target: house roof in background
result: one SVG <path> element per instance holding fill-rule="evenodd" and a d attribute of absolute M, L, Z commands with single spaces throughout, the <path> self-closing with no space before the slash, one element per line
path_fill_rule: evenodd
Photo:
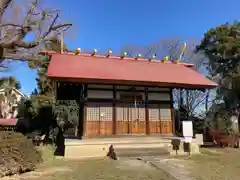
<path fill-rule="evenodd" d="M 27 96 L 17 89 L 13 88 L 14 91 L 23 97 L 26 98 Z M 5 91 L 5 89 L 3 87 L 1 90 L 0 88 L 0 93 Z"/>
<path fill-rule="evenodd" d="M 0 125 L 5 126 L 15 126 L 17 124 L 18 120 L 19 119 L 13 118 L 11 119 L 0 119 Z"/>

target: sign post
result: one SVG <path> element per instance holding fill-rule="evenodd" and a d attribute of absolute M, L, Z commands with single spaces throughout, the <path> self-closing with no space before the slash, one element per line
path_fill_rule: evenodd
<path fill-rule="evenodd" d="M 186 121 L 182 121 L 182 125 L 184 140 L 183 147 L 185 152 L 188 152 L 189 157 L 191 153 L 191 145 L 190 145 L 192 141 L 193 135 L 193 125 L 192 121 L 188 121 L 190 120 Z"/>
<path fill-rule="evenodd" d="M 184 120 L 186 121 L 182 121 L 182 127 L 184 140 L 185 142 L 189 142 L 189 144 L 192 140 L 193 136 L 193 125 L 192 121 Z"/>

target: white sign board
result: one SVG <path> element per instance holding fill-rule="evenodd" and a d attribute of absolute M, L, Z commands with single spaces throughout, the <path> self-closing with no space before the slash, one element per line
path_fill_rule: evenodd
<path fill-rule="evenodd" d="M 191 142 L 193 135 L 193 125 L 192 121 L 182 121 L 182 125 L 183 135 L 185 139 L 185 141 L 187 141 Z"/>

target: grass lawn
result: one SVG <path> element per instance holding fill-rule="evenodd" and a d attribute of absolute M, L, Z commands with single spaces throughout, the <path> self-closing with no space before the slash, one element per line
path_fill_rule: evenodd
<path fill-rule="evenodd" d="M 173 178 L 169 177 L 169 175 L 162 171 L 160 171 L 151 166 L 137 160 L 121 159 L 118 161 L 114 161 L 107 158 L 102 159 L 94 160 L 73 161 L 69 161 L 59 160 L 49 164 L 45 164 L 40 167 L 38 171 L 44 172 L 37 179 L 36 177 L 33 179 L 40 180 L 71 180 L 129 180 L 174 180 Z"/>
<path fill-rule="evenodd" d="M 19 176 L 14 176 L 9 179 L 14 180 L 32 180 L 30 179 L 39 180 L 176 180 L 161 170 L 157 169 L 152 166 L 141 161 L 127 158 L 120 158 L 120 160 L 115 161 L 107 158 L 97 159 L 90 159 L 75 161 L 69 161 L 62 159 L 57 159 L 52 157 L 52 152 L 45 150 L 43 155 L 45 162 L 38 167 L 36 171 L 23 174 Z M 202 154 L 197 156 L 173 158 L 174 159 L 185 167 L 196 180 L 240 180 L 240 150 L 227 148 L 225 149 L 212 149 L 202 148 Z"/>
<path fill-rule="evenodd" d="M 176 180 L 170 176 L 163 171 L 158 170 L 150 165 L 145 163 L 138 160 L 132 160 L 128 158 L 122 158 L 116 161 L 107 158 L 97 159 L 90 159 L 75 161 L 69 161 L 62 159 L 55 159 L 48 153 L 44 153 L 44 159 L 48 159 L 44 163 L 40 165 L 36 171 L 27 173 L 14 178 L 14 176 L 12 180 L 20 179 L 21 180 L 32 180 L 30 179 L 39 180 Z"/>
<path fill-rule="evenodd" d="M 201 155 L 195 156 L 188 158 L 182 158 L 188 161 L 184 161 L 182 162 L 186 165 L 185 166 L 192 174 L 197 180 L 240 180 L 240 149 L 232 149 L 228 148 L 224 149 L 212 149 L 203 148 L 202 150 L 201 148 L 202 153 Z"/>
<path fill-rule="evenodd" d="M 106 158 L 102 159 L 91 159 L 78 161 L 74 161 L 56 160 L 50 162 L 46 162 L 43 164 L 34 172 L 27 173 L 21 176 L 21 180 L 29 179 L 40 180 L 175 180 L 163 171 L 160 171 L 138 160 L 122 159 L 115 161 Z"/>

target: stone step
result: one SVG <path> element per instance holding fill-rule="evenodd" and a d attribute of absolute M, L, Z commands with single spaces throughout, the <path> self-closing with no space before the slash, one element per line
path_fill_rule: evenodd
<path fill-rule="evenodd" d="M 67 159 L 76 159 L 93 158 L 102 157 L 106 157 L 108 150 L 109 147 L 107 146 L 103 146 L 100 145 L 96 146 L 66 146 L 65 149 L 65 153 L 64 157 Z"/>
<path fill-rule="evenodd" d="M 183 138 L 177 137 L 168 137 L 170 136 L 164 137 L 159 137 L 153 136 L 155 137 L 134 137 L 110 138 L 104 138 L 82 139 L 83 140 L 75 139 L 65 139 L 65 144 L 66 146 L 85 145 L 92 145 L 109 144 L 140 144 L 165 143 L 171 143 L 172 139 L 179 139 L 183 142 Z M 193 139 L 192 142 L 196 142 L 196 139 Z"/>
<path fill-rule="evenodd" d="M 112 144 L 118 156 L 137 156 L 142 155 L 146 156 L 161 155 L 164 151 L 164 153 L 168 152 L 168 154 L 173 155 L 177 153 L 172 149 L 171 142 L 171 138 L 166 138 L 146 137 L 144 138 L 115 138 L 95 139 L 75 140 L 66 139 L 65 144 L 65 157 L 68 159 L 77 159 L 88 158 L 105 157 L 107 154 L 110 147 Z M 200 151 L 197 145 L 193 145 L 192 148 L 196 152 Z M 179 155 L 184 154 L 182 146 L 182 141 L 181 146 L 179 151 Z M 194 141 L 193 144 L 197 144 Z"/>
<path fill-rule="evenodd" d="M 145 144 L 162 143 L 170 143 L 171 141 L 171 139 L 153 139 L 147 138 L 149 139 L 143 138 L 145 139 L 135 139 L 131 138 L 133 139 L 107 139 L 91 140 L 92 139 L 86 140 L 78 140 L 66 139 L 65 141 L 65 145 L 67 146 L 84 145 L 90 145 L 107 144 Z"/>
<path fill-rule="evenodd" d="M 166 150 L 168 149 L 162 148 L 138 148 L 124 149 L 120 149 L 116 148 L 115 150 L 117 157 L 135 157 L 150 156 L 154 156 L 167 155 L 170 153 Z"/>
<path fill-rule="evenodd" d="M 106 156 L 110 146 L 113 145 L 114 149 L 116 149 L 119 151 L 123 152 L 130 151 L 134 152 L 137 149 L 151 149 L 149 148 L 156 149 L 161 149 L 165 147 L 167 143 L 145 143 L 147 144 L 141 143 L 131 143 L 133 144 L 125 143 L 119 143 L 115 144 L 113 143 L 111 144 L 92 144 L 72 145 L 66 145 L 65 148 L 65 157 L 69 158 L 94 157 L 102 157 Z"/>
<path fill-rule="evenodd" d="M 110 146 L 113 145 L 114 149 L 123 154 L 126 154 L 126 152 L 130 152 L 131 150 L 131 154 L 140 154 L 135 151 L 138 149 L 138 151 L 143 151 L 140 149 L 145 149 L 143 150 L 149 149 L 149 153 L 153 154 L 157 154 L 156 153 L 158 149 L 162 149 L 167 145 L 169 145 L 169 142 L 159 143 L 161 142 L 153 143 L 148 142 L 142 143 L 138 142 L 132 143 L 120 143 L 110 142 L 112 143 L 108 143 L 88 144 L 78 144 L 72 145 L 74 144 L 69 145 L 65 145 L 65 157 L 69 159 L 75 158 L 74 159 L 93 157 L 105 157 L 107 154 Z M 156 148 L 155 152 L 152 150 Z"/>

